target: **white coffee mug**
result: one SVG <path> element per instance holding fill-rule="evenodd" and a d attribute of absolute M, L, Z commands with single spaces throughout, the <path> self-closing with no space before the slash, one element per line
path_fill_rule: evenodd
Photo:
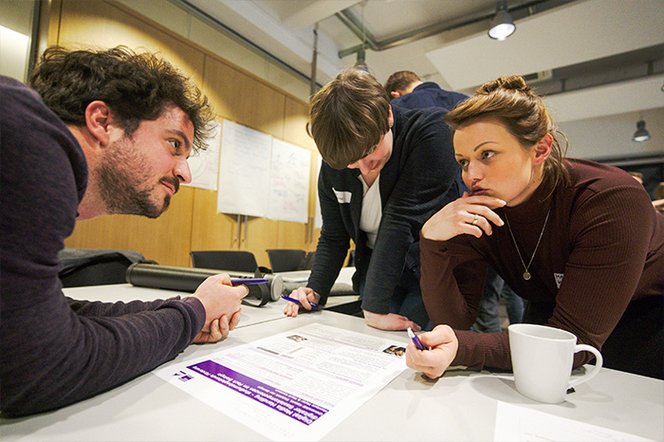
<path fill-rule="evenodd" d="M 516 388 L 522 395 L 537 401 L 549 403 L 560 403 L 564 401 L 568 389 L 589 380 L 597 374 L 602 367 L 603 359 L 601 353 L 594 347 L 584 344 L 576 345 L 577 339 L 575 335 L 566 331 L 542 325 L 528 324 L 511 324 L 508 329 L 511 357 Z M 592 352 L 596 359 L 595 367 L 588 373 L 570 382 L 574 354 L 581 351 Z"/>

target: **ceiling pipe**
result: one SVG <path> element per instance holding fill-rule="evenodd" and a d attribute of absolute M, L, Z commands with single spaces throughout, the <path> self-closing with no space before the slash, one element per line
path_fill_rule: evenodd
<path fill-rule="evenodd" d="M 310 81 L 310 96 L 312 96 L 317 92 L 318 88 L 316 83 L 317 71 L 318 44 L 318 27 L 319 25 L 317 21 L 314 27 L 313 32 L 314 37 L 313 44 L 313 48 L 311 68 Z"/>
<path fill-rule="evenodd" d="M 366 48 L 376 51 L 380 51 L 410 43 L 425 38 L 483 21 L 490 21 L 495 15 L 495 7 L 489 11 L 482 12 L 453 21 L 433 24 L 422 28 L 409 31 L 378 42 L 373 35 L 367 31 L 365 45 L 361 44 L 345 49 L 339 50 L 338 55 L 340 59 Z M 572 2 L 576 0 L 532 0 L 509 9 L 510 13 L 514 14 L 516 20 L 533 14 L 535 10 L 539 12 Z M 348 8 L 334 14 L 340 21 L 361 40 L 363 39 L 362 23 Z"/>

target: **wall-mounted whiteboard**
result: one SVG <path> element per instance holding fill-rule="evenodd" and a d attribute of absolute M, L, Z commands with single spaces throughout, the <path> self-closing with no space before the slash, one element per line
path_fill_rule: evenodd
<path fill-rule="evenodd" d="M 270 181 L 267 217 L 271 219 L 306 223 L 308 215 L 309 184 L 311 156 L 310 151 L 280 140 L 273 138 L 272 143 Z"/>
<path fill-rule="evenodd" d="M 272 137 L 268 135 L 224 119 L 222 128 L 221 157 L 219 170 L 218 207 L 219 212 L 260 217 L 264 217 L 267 212 Z"/>
<path fill-rule="evenodd" d="M 192 177 L 192 181 L 189 186 L 212 190 L 217 190 L 218 175 L 219 167 L 219 156 L 221 140 L 221 126 L 218 122 L 214 122 L 211 131 L 211 137 L 205 141 L 206 148 L 190 155 L 188 162 Z"/>

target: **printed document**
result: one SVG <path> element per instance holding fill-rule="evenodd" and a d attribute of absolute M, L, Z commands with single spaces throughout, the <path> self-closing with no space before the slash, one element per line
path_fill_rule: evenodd
<path fill-rule="evenodd" d="M 174 364 L 154 372 L 158 376 L 270 439 L 275 440 L 311 441 L 319 440 L 402 372 L 405 368 L 405 344 L 320 324 L 311 324 L 306 326 L 215 353 L 199 360 L 192 360 Z"/>

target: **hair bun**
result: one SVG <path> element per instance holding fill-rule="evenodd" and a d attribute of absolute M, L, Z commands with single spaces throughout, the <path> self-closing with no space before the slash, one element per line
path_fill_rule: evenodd
<path fill-rule="evenodd" d="M 488 94 L 499 89 L 522 92 L 529 95 L 532 95 L 532 90 L 526 83 L 522 76 L 518 75 L 512 75 L 508 76 L 501 76 L 494 80 L 485 83 L 477 89 L 476 93 L 481 94 Z"/>

